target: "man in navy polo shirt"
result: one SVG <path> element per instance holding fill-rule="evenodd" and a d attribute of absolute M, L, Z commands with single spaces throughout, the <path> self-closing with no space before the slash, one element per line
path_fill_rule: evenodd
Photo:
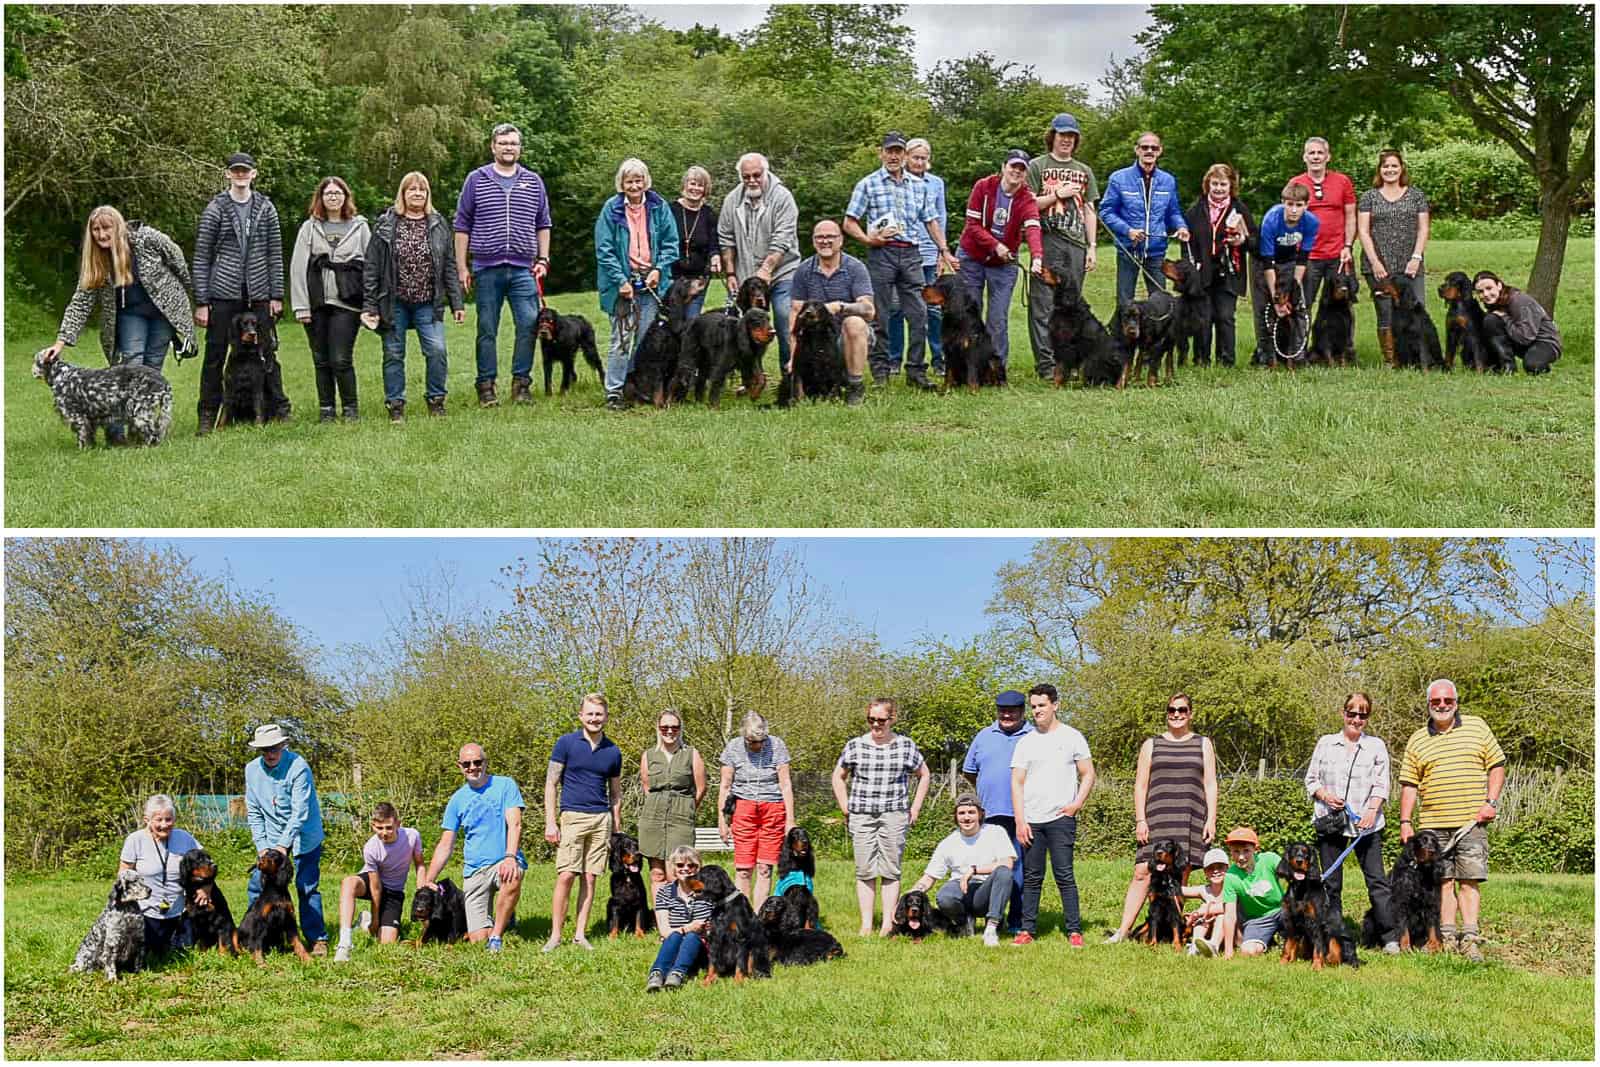
<path fill-rule="evenodd" d="M 1020 930 L 1022 897 L 1022 852 L 1016 838 L 1016 825 L 1011 796 L 1011 758 L 1018 741 L 1034 729 L 1024 713 L 1026 699 L 1020 691 L 1008 690 L 997 695 L 996 702 L 996 722 L 980 731 L 971 742 L 962 767 L 963 776 L 976 789 L 985 813 L 984 823 L 998 825 L 1006 831 L 1018 859 L 1012 869 L 1012 888 L 1007 913 L 1008 934 L 1014 935 Z"/>
<path fill-rule="evenodd" d="M 792 354 L 796 349 L 795 326 L 800 312 L 808 302 L 822 301 L 840 325 L 840 343 L 847 374 L 846 404 L 850 406 L 860 405 L 864 400 L 864 375 L 871 335 L 868 324 L 876 318 L 872 284 L 865 264 L 842 250 L 843 233 L 839 223 L 829 217 L 815 223 L 812 239 L 816 254 L 801 263 L 793 276 L 791 291 L 791 311 L 788 321 L 790 363 L 782 367 L 785 372 L 792 371 Z"/>
<path fill-rule="evenodd" d="M 593 950 L 585 935 L 598 874 L 606 867 L 610 833 L 620 832 L 620 749 L 603 733 L 608 717 L 608 703 L 600 693 L 586 695 L 579 712 L 580 729 L 561 736 L 555 744 L 547 770 L 544 800 L 546 815 L 545 838 L 557 846 L 557 873 L 552 902 L 552 934 L 542 950 L 548 953 L 560 945 L 569 894 L 576 878 L 582 874 L 573 942 L 586 950 Z M 560 807 L 556 805 L 558 784 L 560 788 Z"/>

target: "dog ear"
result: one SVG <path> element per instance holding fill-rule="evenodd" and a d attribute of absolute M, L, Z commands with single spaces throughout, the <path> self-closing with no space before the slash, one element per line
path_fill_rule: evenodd
<path fill-rule="evenodd" d="M 1161 267 L 1161 274 L 1171 281 L 1179 281 L 1179 273 L 1177 261 L 1171 260 L 1164 260 Z"/>

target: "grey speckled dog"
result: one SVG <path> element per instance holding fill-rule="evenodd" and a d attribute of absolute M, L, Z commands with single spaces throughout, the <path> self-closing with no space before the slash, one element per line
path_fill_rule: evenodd
<path fill-rule="evenodd" d="M 120 971 L 138 971 L 143 963 L 144 935 L 144 920 L 139 908 L 139 901 L 150 897 L 151 891 L 135 870 L 120 871 L 112 887 L 107 905 L 83 939 L 69 973 L 80 973 L 99 969 L 109 981 L 116 981 Z"/>
<path fill-rule="evenodd" d="M 44 349 L 35 356 L 32 371 L 34 377 L 45 381 L 51 389 L 58 411 L 76 435 L 80 449 L 93 447 L 98 427 L 106 426 L 108 444 L 115 442 L 115 426 L 125 422 L 148 446 L 160 443 L 170 428 L 172 416 L 172 392 L 170 384 L 155 369 L 140 365 L 120 365 L 103 369 L 88 369 L 69 364 Z"/>

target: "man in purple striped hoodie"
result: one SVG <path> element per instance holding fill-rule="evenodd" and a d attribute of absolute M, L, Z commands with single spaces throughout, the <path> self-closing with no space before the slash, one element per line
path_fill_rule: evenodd
<path fill-rule="evenodd" d="M 469 173 L 463 185 L 454 221 L 456 269 L 464 292 L 472 289 L 476 277 L 476 385 L 480 407 L 496 406 L 497 336 L 503 302 L 509 302 L 515 326 L 512 402 L 532 402 L 530 386 L 534 359 L 534 337 L 540 300 L 536 279 L 542 280 L 548 271 L 551 222 L 547 193 L 540 175 L 518 164 L 522 149 L 521 131 L 514 124 L 501 123 L 492 132 L 493 161 Z"/>

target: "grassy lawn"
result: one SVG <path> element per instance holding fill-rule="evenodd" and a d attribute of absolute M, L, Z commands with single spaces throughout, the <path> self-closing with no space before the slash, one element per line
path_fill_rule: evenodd
<path fill-rule="evenodd" d="M 421 418 L 421 360 L 413 339 L 407 373 L 412 415 L 402 427 L 383 419 L 379 340 L 364 334 L 356 355 L 364 419 L 357 425 L 319 426 L 305 333 L 292 321 L 281 333 L 285 386 L 296 408 L 293 423 L 193 438 L 200 361 L 166 365 L 175 389 L 174 435 L 161 449 L 78 452 L 42 385 L 29 379 L 31 354 L 53 338 L 57 312 L 10 308 L 6 337 L 5 518 L 9 527 L 761 527 L 1294 526 L 1503 527 L 1592 525 L 1594 510 L 1593 241 L 1572 241 L 1557 311 L 1566 351 L 1552 374 L 1541 379 L 1395 373 L 1381 368 L 1366 294 L 1358 311 L 1361 369 L 1269 374 L 1255 369 L 1182 370 L 1176 388 L 1056 391 L 1034 381 L 1020 294 L 1011 314 L 1013 389 L 981 395 L 914 395 L 897 381 L 856 410 L 830 403 L 782 413 L 735 399 L 717 413 L 695 408 L 604 412 L 600 384 L 585 366 L 573 395 L 481 412 L 473 403 L 473 325 L 447 327 L 452 362 L 447 419 Z M 1525 276 L 1533 241 L 1435 242 L 1430 249 L 1430 287 L 1450 269 L 1495 268 L 1510 278 Z M 604 351 L 608 329 L 591 293 L 553 297 L 554 306 L 592 319 Z M 1109 257 L 1087 288 L 1101 316 L 1111 311 L 1114 276 Z M 102 361 L 95 337 L 87 334 L 68 358 L 91 367 Z M 510 316 L 501 330 L 501 391 L 509 393 Z M 1241 312 L 1241 352 L 1253 344 L 1247 308 Z"/>
<path fill-rule="evenodd" d="M 1101 932 L 1114 924 L 1128 871 L 1126 862 L 1081 858 L 1077 864 L 1088 948 L 1070 951 L 1059 931 L 1059 901 L 1047 883 L 1041 942 L 1026 949 L 985 949 L 978 938 L 914 944 L 857 939 L 851 865 L 838 859 L 819 865 L 823 922 L 845 942 L 847 958 L 808 968 L 780 969 L 772 981 L 647 996 L 642 989 L 655 941 L 602 941 L 604 902 L 597 904 L 593 955 L 570 946 L 548 956 L 537 951 L 549 930 L 550 865 L 535 865 L 518 910 L 522 920 L 499 958 L 474 945 L 417 950 L 360 940 L 351 965 L 274 956 L 264 968 L 212 954 L 108 985 L 101 977 L 66 974 L 80 938 L 105 898 L 106 880 L 82 873 L 6 881 L 5 1053 L 11 1058 L 156 1059 L 708 1058 L 713 1059 L 1148 1059 L 1156 1048 L 1177 1059 L 1592 1059 L 1594 1054 L 1593 877 L 1494 875 L 1484 893 L 1488 963 L 1475 966 L 1455 956 L 1368 957 L 1365 967 L 1318 974 L 1269 959 L 1200 960 L 1138 945 L 1101 946 Z M 1359 878 L 1352 870 L 1345 905 L 1353 918 L 1367 909 Z M 243 877 L 223 882 L 237 917 L 245 904 Z M 324 890 L 335 886 L 342 862 L 324 863 Z M 243 870 L 244 858 L 225 857 L 225 870 Z"/>

